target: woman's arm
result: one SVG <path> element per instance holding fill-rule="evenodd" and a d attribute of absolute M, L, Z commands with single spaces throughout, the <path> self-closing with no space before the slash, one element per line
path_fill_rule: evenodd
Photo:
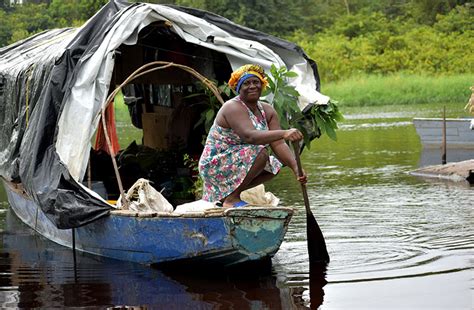
<path fill-rule="evenodd" d="M 300 177 L 298 174 L 298 168 L 297 163 L 293 154 L 288 146 L 282 138 L 270 144 L 273 151 L 277 157 L 284 165 L 289 167 L 293 172 L 299 181 L 304 184 L 307 182 L 307 176 L 303 171 L 303 176 Z M 281 129 L 277 113 L 270 105 L 269 107 L 265 107 L 265 111 L 267 115 L 267 120 L 268 126 L 270 131 L 277 130 Z M 291 141 L 297 141 L 302 140 L 303 136 L 299 130 L 295 129 L 290 130 L 296 130 L 298 134 L 298 139 L 290 140 Z"/>
<path fill-rule="evenodd" d="M 217 125 L 227 128 L 231 128 L 241 137 L 244 142 L 251 144 L 259 144 L 257 145 L 268 144 L 283 139 L 292 141 L 299 140 L 303 137 L 297 129 L 282 130 L 278 125 L 278 129 L 265 131 L 255 129 L 251 121 L 248 116 L 248 111 L 242 104 L 235 102 L 228 102 L 221 107 L 216 118 Z"/>

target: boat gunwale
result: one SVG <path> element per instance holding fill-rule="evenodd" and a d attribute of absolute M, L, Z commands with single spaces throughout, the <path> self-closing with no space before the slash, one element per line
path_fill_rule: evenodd
<path fill-rule="evenodd" d="M 282 211 L 287 213 L 286 217 L 293 215 L 294 209 L 289 207 L 257 206 L 251 205 L 243 208 L 224 208 L 220 207 L 212 208 L 198 212 L 195 211 L 191 212 L 178 213 L 156 212 L 144 212 L 131 210 L 115 209 L 110 210 L 109 216 L 133 217 L 145 219 L 146 218 L 158 218 L 162 219 L 169 218 L 201 218 L 224 217 L 244 217 L 253 218 L 257 217 L 262 218 L 276 219 L 276 217 L 268 216 L 262 216 L 248 215 L 254 211 Z M 33 200 L 25 190 L 21 183 L 15 183 L 7 180 L 2 177 L 1 178 L 4 182 L 11 190 L 29 200 Z"/>
<path fill-rule="evenodd" d="M 258 211 L 282 211 L 287 213 L 287 216 L 292 216 L 294 212 L 293 208 L 286 207 L 260 206 L 248 206 L 248 207 L 236 209 L 232 208 L 225 209 L 219 208 L 214 208 L 202 211 L 202 212 L 177 213 L 155 212 L 142 212 L 130 210 L 111 210 L 110 215 L 127 217 L 150 218 L 198 218 L 221 217 L 239 217 L 256 218 L 254 217 L 274 219 L 277 217 L 257 215 L 249 215 L 253 212 Z"/>

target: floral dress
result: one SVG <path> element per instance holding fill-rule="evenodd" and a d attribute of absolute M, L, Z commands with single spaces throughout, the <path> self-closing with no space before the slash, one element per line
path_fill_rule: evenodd
<path fill-rule="evenodd" d="M 214 123 L 209 132 L 204 149 L 199 162 L 199 171 L 204 184 L 203 187 L 203 200 L 213 202 L 223 199 L 233 192 L 242 182 L 255 161 L 257 156 L 268 145 L 261 145 L 247 144 L 230 128 L 224 128 Z M 264 109 L 259 101 L 258 107 L 263 117 L 259 120 L 245 104 L 237 97 L 233 99 L 239 101 L 247 108 L 250 119 L 257 130 L 268 130 Z M 265 170 L 276 175 L 281 168 L 282 164 L 273 156 L 270 155 Z"/>

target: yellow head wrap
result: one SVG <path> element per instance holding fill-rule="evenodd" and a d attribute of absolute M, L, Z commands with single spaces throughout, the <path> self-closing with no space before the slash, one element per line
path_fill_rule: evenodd
<path fill-rule="evenodd" d="M 268 83 L 264 70 L 260 65 L 254 64 L 247 64 L 237 69 L 232 73 L 228 83 L 231 88 L 239 92 L 240 87 L 240 83 L 239 83 L 242 78 L 248 79 L 249 75 L 258 77 L 262 83 L 262 91 L 267 87 Z"/>

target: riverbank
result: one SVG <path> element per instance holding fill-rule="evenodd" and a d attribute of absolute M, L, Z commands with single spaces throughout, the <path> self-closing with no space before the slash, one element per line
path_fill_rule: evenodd
<path fill-rule="evenodd" d="M 336 82 L 326 83 L 322 82 L 322 93 L 329 96 L 340 103 L 340 107 L 357 106 L 411 105 L 443 103 L 447 104 L 464 103 L 464 105 L 468 102 L 471 92 L 470 88 L 474 80 L 474 74 L 464 74 L 444 76 L 394 74 L 385 76 L 371 75 L 363 75 Z"/>
<path fill-rule="evenodd" d="M 465 181 L 470 183 L 474 183 L 474 160 L 468 160 L 454 163 L 450 163 L 442 165 L 435 165 L 421 168 L 410 172 L 410 174 L 415 176 L 435 178 L 449 180 L 458 182 Z"/>

